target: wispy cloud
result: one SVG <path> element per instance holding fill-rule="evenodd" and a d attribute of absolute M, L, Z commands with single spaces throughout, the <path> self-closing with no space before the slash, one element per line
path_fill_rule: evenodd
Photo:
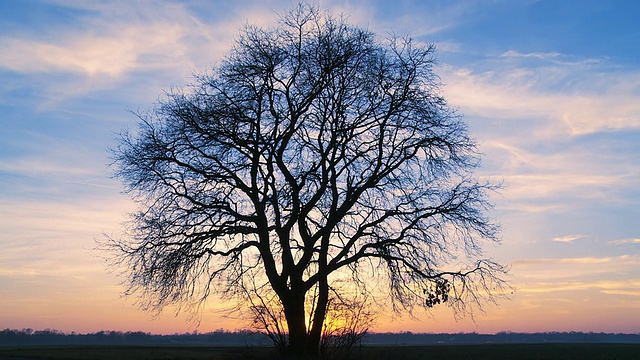
<path fill-rule="evenodd" d="M 527 53 L 511 50 L 498 55 L 477 58 L 464 67 L 446 65 L 442 67 L 445 97 L 467 117 L 480 141 L 481 152 L 487 154 L 483 167 L 487 173 L 503 180 L 506 186 L 504 197 L 509 201 L 500 201 L 500 208 L 527 212 L 558 211 L 571 208 L 586 201 L 599 200 L 606 204 L 637 202 L 634 189 L 640 180 L 640 163 L 636 155 L 637 143 L 629 134 L 640 131 L 640 73 L 635 68 L 614 66 L 606 61 L 596 62 L 589 59 L 575 59 L 558 52 L 535 52 Z"/>
<path fill-rule="evenodd" d="M 619 295 L 640 296 L 640 282 L 639 278 L 634 280 L 622 281 L 579 281 L 565 282 L 539 283 L 527 284 L 518 290 L 525 293 L 542 293 L 562 291 L 573 291 L 596 290 L 603 293 L 614 295 Z"/>
<path fill-rule="evenodd" d="M 347 1 L 325 0 L 320 2 L 321 6 L 330 10 L 333 15 L 343 14 L 349 16 L 349 21 L 374 30 L 379 36 L 383 37 L 387 34 L 408 35 L 420 41 L 433 41 L 437 34 L 456 27 L 460 23 L 466 21 L 468 14 L 478 9 L 481 5 L 474 1 L 459 1 L 443 5 L 436 2 L 380 2 L 377 7 L 372 5 L 366 0 Z M 429 21 L 425 21 L 425 13 L 429 14 Z M 447 48 L 451 50 L 452 46 L 444 45 L 441 49 Z"/>
<path fill-rule="evenodd" d="M 628 239 L 624 239 L 609 241 L 608 244 L 616 245 L 633 244 L 640 244 L 640 238 L 632 238 Z"/>
<path fill-rule="evenodd" d="M 447 42 L 439 41 L 435 44 L 438 52 L 451 53 L 458 53 L 462 52 L 462 48 L 460 44 L 452 42 Z"/>
<path fill-rule="evenodd" d="M 605 282 L 622 283 L 629 278 L 628 274 L 637 274 L 640 269 L 640 255 L 631 254 L 596 257 L 595 256 L 555 258 L 523 259 L 512 262 L 512 273 L 517 282 L 517 288 L 549 283 L 566 284 Z M 640 286 L 640 279 L 635 280 Z"/>
<path fill-rule="evenodd" d="M 629 296 L 640 297 L 640 289 L 638 290 L 602 290 L 601 292 L 606 294 L 613 295 L 618 295 Z"/>
<path fill-rule="evenodd" d="M 592 58 L 573 59 L 571 57 L 558 52 L 540 52 L 522 53 L 515 50 L 509 50 L 498 56 L 502 58 L 515 59 L 532 59 L 550 62 L 555 64 L 564 65 L 578 65 L 593 64 L 602 62 L 602 59 Z"/>
<path fill-rule="evenodd" d="M 633 259 L 628 255 L 621 255 L 623 256 L 611 257 L 585 257 L 563 258 L 547 258 L 537 259 L 517 260 L 513 262 L 513 265 L 530 265 L 553 264 L 599 264 L 610 263 L 616 261 L 629 261 Z"/>
<path fill-rule="evenodd" d="M 25 34 L 0 34 L 0 68 L 23 74 L 46 74 L 59 73 L 118 81 L 133 73 L 156 72 L 166 70 L 185 75 L 194 70 L 204 71 L 213 62 L 220 59 L 230 47 L 234 36 L 247 18 L 234 16 L 228 19 L 210 24 L 203 23 L 191 13 L 185 4 L 131 4 L 124 2 L 82 4 L 74 2 L 58 2 L 65 6 L 87 8 L 83 15 L 75 18 L 75 22 L 50 28 L 45 36 L 39 33 Z M 244 10 L 251 16 L 252 6 Z"/>
<path fill-rule="evenodd" d="M 155 24 L 144 26 L 135 26 L 120 24 L 117 32 L 105 34 L 73 34 L 66 38 L 53 42 L 34 39 L 1 39 L 0 44 L 5 50 L 0 55 L 0 65 L 13 71 L 26 73 L 59 71 L 85 74 L 89 76 L 101 75 L 112 76 L 120 76 L 134 70 L 148 70 L 160 67 L 172 66 L 184 52 L 180 39 L 187 30 L 177 24 Z M 108 32 L 115 31 L 111 28 Z"/>
<path fill-rule="evenodd" d="M 600 146 L 593 146 L 596 139 L 588 147 L 559 141 L 553 146 L 543 142 L 524 144 L 515 144 L 521 137 L 504 134 L 487 133 L 484 137 L 491 137 L 481 145 L 482 150 L 487 156 L 484 167 L 489 174 L 496 174 L 506 185 L 504 196 L 509 201 L 500 201 L 500 207 L 526 212 L 557 211 L 573 206 L 579 202 L 596 200 L 605 203 L 619 203 L 634 202 L 634 197 L 630 195 L 640 179 L 639 160 L 630 152 L 622 152 L 612 149 L 608 150 L 609 145 L 604 143 Z M 624 145 L 624 140 L 617 145 Z"/>
<path fill-rule="evenodd" d="M 586 237 L 588 235 L 565 235 L 567 236 L 555 237 L 552 240 L 556 242 L 560 242 L 569 243 L 579 239 L 582 238 Z"/>
<path fill-rule="evenodd" d="M 90 255 L 90 249 L 95 247 L 94 238 L 101 236 L 101 231 L 111 231 L 124 220 L 123 214 L 132 209 L 132 204 L 123 196 L 118 195 L 118 190 L 109 190 L 98 192 L 94 190 L 86 194 L 85 200 L 81 202 L 46 198 L 30 199 L 25 197 L 18 203 L 0 204 L 0 226 L 3 230 L 3 250 L 0 254 L 0 283 L 11 279 L 19 284 L 27 281 L 34 286 L 49 286 L 48 282 L 55 278 L 54 284 L 62 287 L 71 286 L 81 280 L 88 286 L 92 276 L 95 284 L 100 283 L 98 277 L 105 275 L 103 264 L 95 257 Z M 56 194 L 61 197 L 68 194 Z"/>
<path fill-rule="evenodd" d="M 513 58 L 513 57 L 518 58 L 525 58 L 548 59 L 554 59 L 562 56 L 559 52 L 550 52 L 544 53 L 540 52 L 530 53 L 521 53 L 512 49 L 501 54 L 500 57 Z"/>
<path fill-rule="evenodd" d="M 616 71 L 590 64 L 580 65 L 566 65 L 562 64 L 532 67 L 519 64 L 492 64 L 492 70 L 485 71 L 460 68 L 446 68 L 443 77 L 446 84 L 445 93 L 452 104 L 459 106 L 465 114 L 504 119 L 510 121 L 535 120 L 536 126 L 530 135 L 540 138 L 555 138 L 568 135 L 576 136 L 608 131 L 617 131 L 625 129 L 640 129 L 640 104 L 637 91 L 640 86 L 640 72 L 632 70 Z"/>

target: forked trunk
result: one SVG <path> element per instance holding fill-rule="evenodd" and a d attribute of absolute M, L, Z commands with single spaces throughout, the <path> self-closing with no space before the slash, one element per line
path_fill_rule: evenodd
<path fill-rule="evenodd" d="M 307 332 L 305 320 L 305 316 L 304 295 L 295 294 L 290 296 L 285 300 L 283 300 L 283 306 L 287 323 L 289 336 L 288 339 L 287 356 L 293 359 L 300 359 L 304 358 L 308 355 L 307 350 Z"/>
<path fill-rule="evenodd" d="M 322 333 L 326 312 L 328 297 L 328 286 L 326 281 L 321 281 L 316 305 L 310 330 L 307 329 L 305 310 L 305 298 L 304 294 L 291 294 L 283 303 L 287 323 L 289 331 L 289 339 L 287 351 L 287 356 L 293 359 L 317 359 L 320 355 L 320 346 Z"/>

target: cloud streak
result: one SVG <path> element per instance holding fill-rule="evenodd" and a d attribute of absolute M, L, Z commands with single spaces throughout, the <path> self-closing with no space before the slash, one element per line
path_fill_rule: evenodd
<path fill-rule="evenodd" d="M 601 281 L 585 282 L 581 281 L 565 282 L 541 283 L 528 284 L 519 289 L 520 292 L 529 293 L 544 293 L 566 291 L 578 291 L 595 290 L 605 294 L 614 295 L 636 296 L 640 296 L 640 279 L 634 279 L 636 280 L 624 281 Z"/>
<path fill-rule="evenodd" d="M 559 242 L 570 243 L 576 240 L 586 237 L 586 235 L 565 235 L 567 236 L 555 237 L 552 240 L 556 242 Z"/>
<path fill-rule="evenodd" d="M 540 60 L 553 63 L 559 65 L 583 65 L 594 64 L 599 63 L 603 61 L 602 59 L 590 58 L 575 60 L 571 60 L 569 56 L 562 54 L 558 52 L 544 52 L 522 53 L 515 50 L 509 50 L 499 55 L 500 58 L 515 59 L 529 59 Z"/>
<path fill-rule="evenodd" d="M 632 238 L 628 239 L 624 239 L 609 241 L 608 244 L 616 245 L 635 244 L 640 244 L 640 238 Z"/>
<path fill-rule="evenodd" d="M 629 255 L 623 255 L 615 257 L 586 257 L 564 258 L 547 258 L 539 259 L 517 260 L 512 263 L 515 265 L 532 265 L 555 264 L 600 264 L 616 262 L 625 262 L 635 264 L 640 264 L 640 259 L 638 259 Z"/>
<path fill-rule="evenodd" d="M 89 15 L 79 15 L 71 23 L 48 29 L 47 37 L 41 34 L 17 35 L 10 34 L 0 35 L 0 47 L 6 50 L 0 52 L 0 67 L 13 72 L 27 74 L 44 74 L 59 73 L 106 79 L 112 82 L 119 81 L 133 73 L 156 72 L 166 70 L 179 74 L 207 66 L 219 58 L 228 49 L 237 30 L 245 19 L 235 17 L 212 24 L 205 24 L 192 14 L 186 5 L 165 3 L 159 4 L 142 2 L 134 4 L 116 1 L 107 4 L 93 3 L 60 2 L 65 6 L 86 10 Z M 246 11 L 251 12 L 251 6 Z"/>
<path fill-rule="evenodd" d="M 155 68 L 172 66 L 182 53 L 180 39 L 186 30 L 176 25 L 169 26 L 162 24 L 147 26 L 129 26 L 119 29 L 118 33 L 103 35 L 90 34 L 72 35 L 61 41 L 50 43 L 39 40 L 25 39 L 4 39 L 0 44 L 5 50 L 0 56 L 0 65 L 13 71 L 24 73 L 57 71 L 84 74 L 88 76 L 94 76 L 98 75 L 119 77 L 131 71 L 138 70 L 151 70 Z M 145 60 L 145 56 L 153 56 L 153 59 Z"/>
<path fill-rule="evenodd" d="M 594 64 L 588 60 L 584 65 L 568 64 L 540 64 L 536 66 L 526 66 L 522 64 L 513 64 L 508 61 L 493 65 L 491 70 L 480 71 L 469 68 L 446 68 L 443 77 L 446 84 L 445 92 L 450 102 L 458 106 L 468 115 L 505 119 L 509 121 L 518 121 L 536 119 L 537 126 L 532 135 L 538 138 L 547 139 L 565 135 L 580 136 L 601 132 L 640 129 L 640 103 L 638 93 L 640 86 L 640 72 L 632 69 L 612 71 L 604 65 Z M 545 60 L 549 55 L 529 55 L 538 60 Z"/>
<path fill-rule="evenodd" d="M 640 158 L 634 155 L 639 151 L 637 137 L 631 135 L 640 131 L 640 73 L 636 68 L 616 66 L 607 59 L 600 60 L 572 57 L 559 52 L 521 52 L 517 50 L 509 50 L 495 55 L 487 55 L 463 66 L 443 65 L 444 96 L 469 119 L 473 132 L 478 136 L 481 150 L 486 156 L 483 168 L 485 177 L 501 179 L 505 183 L 504 199 L 497 198 L 498 209 L 534 213 L 571 211 L 577 207 L 597 200 L 602 204 L 638 204 L 640 197 L 635 184 L 640 183 Z"/>

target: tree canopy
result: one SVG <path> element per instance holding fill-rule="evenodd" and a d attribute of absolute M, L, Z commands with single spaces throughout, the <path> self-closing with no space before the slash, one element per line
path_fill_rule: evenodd
<path fill-rule="evenodd" d="M 332 311 L 352 311 L 355 321 L 364 315 L 356 311 L 374 311 L 368 304 L 391 304 L 398 313 L 447 303 L 461 315 L 486 301 L 493 301 L 504 286 L 505 267 L 482 256 L 482 243 L 497 241 L 498 226 L 485 214 L 490 205 L 488 195 L 496 186 L 479 181 L 473 174 L 479 163 L 479 154 L 462 118 L 445 103 L 434 69 L 434 46 L 418 44 L 407 38 L 377 39 L 372 32 L 349 24 L 345 19 L 332 17 L 311 6 L 299 5 L 281 17 L 277 27 L 267 29 L 248 25 L 241 32 L 231 52 L 211 71 L 195 76 L 194 85 L 168 92 L 166 98 L 148 112 L 138 113 L 138 129 L 122 133 L 113 152 L 116 173 L 139 206 L 122 237 L 109 237 L 108 245 L 115 250 L 114 265 L 126 268 L 128 292 L 138 294 L 144 307 L 158 310 L 170 305 L 200 305 L 212 295 L 237 301 L 283 350 L 295 354 L 316 354 L 327 330 Z"/>

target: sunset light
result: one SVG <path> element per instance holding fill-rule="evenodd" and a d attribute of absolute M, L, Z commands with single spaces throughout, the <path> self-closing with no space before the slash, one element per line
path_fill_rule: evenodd
<path fill-rule="evenodd" d="M 482 241 L 483 256 L 507 267 L 505 292 L 460 317 L 444 302 L 425 311 L 417 307 L 412 314 L 394 312 L 388 297 L 360 299 L 380 312 L 374 314 L 328 312 L 326 326 L 352 326 L 357 318 L 372 332 L 484 333 L 574 331 L 587 332 L 640 333 L 640 25 L 640 1 L 365 1 L 320 0 L 317 5 L 335 16 L 345 13 L 349 23 L 375 33 L 381 42 L 390 34 L 409 35 L 420 47 L 434 42 L 436 65 L 433 69 L 446 103 L 460 115 L 471 138 L 475 139 L 482 160 L 474 172 L 480 183 L 501 184 L 497 192 L 489 192 L 487 215 L 499 225 L 498 242 Z M 56 329 L 64 332 L 137 331 L 165 334 L 251 329 L 251 319 L 242 316 L 235 301 L 211 295 L 194 316 L 187 307 L 168 306 L 160 313 L 141 309 L 137 296 L 125 296 L 128 270 L 125 265 L 114 266 L 104 248 L 105 239 L 120 237 L 138 206 L 125 191 L 112 150 L 119 146 L 117 134 L 126 129 L 137 135 L 137 114 L 144 114 L 169 91 L 194 83 L 193 74 L 206 74 L 227 57 L 243 25 L 276 26 L 280 14 L 291 6 L 290 0 L 248 1 L 99 1 L 29 0 L 0 2 L 0 300 L 0 329 Z M 449 264 L 451 271 L 464 266 L 468 250 L 459 245 Z M 381 286 L 378 269 L 368 263 L 367 287 Z M 344 269 L 340 274 L 349 280 L 351 273 Z"/>

